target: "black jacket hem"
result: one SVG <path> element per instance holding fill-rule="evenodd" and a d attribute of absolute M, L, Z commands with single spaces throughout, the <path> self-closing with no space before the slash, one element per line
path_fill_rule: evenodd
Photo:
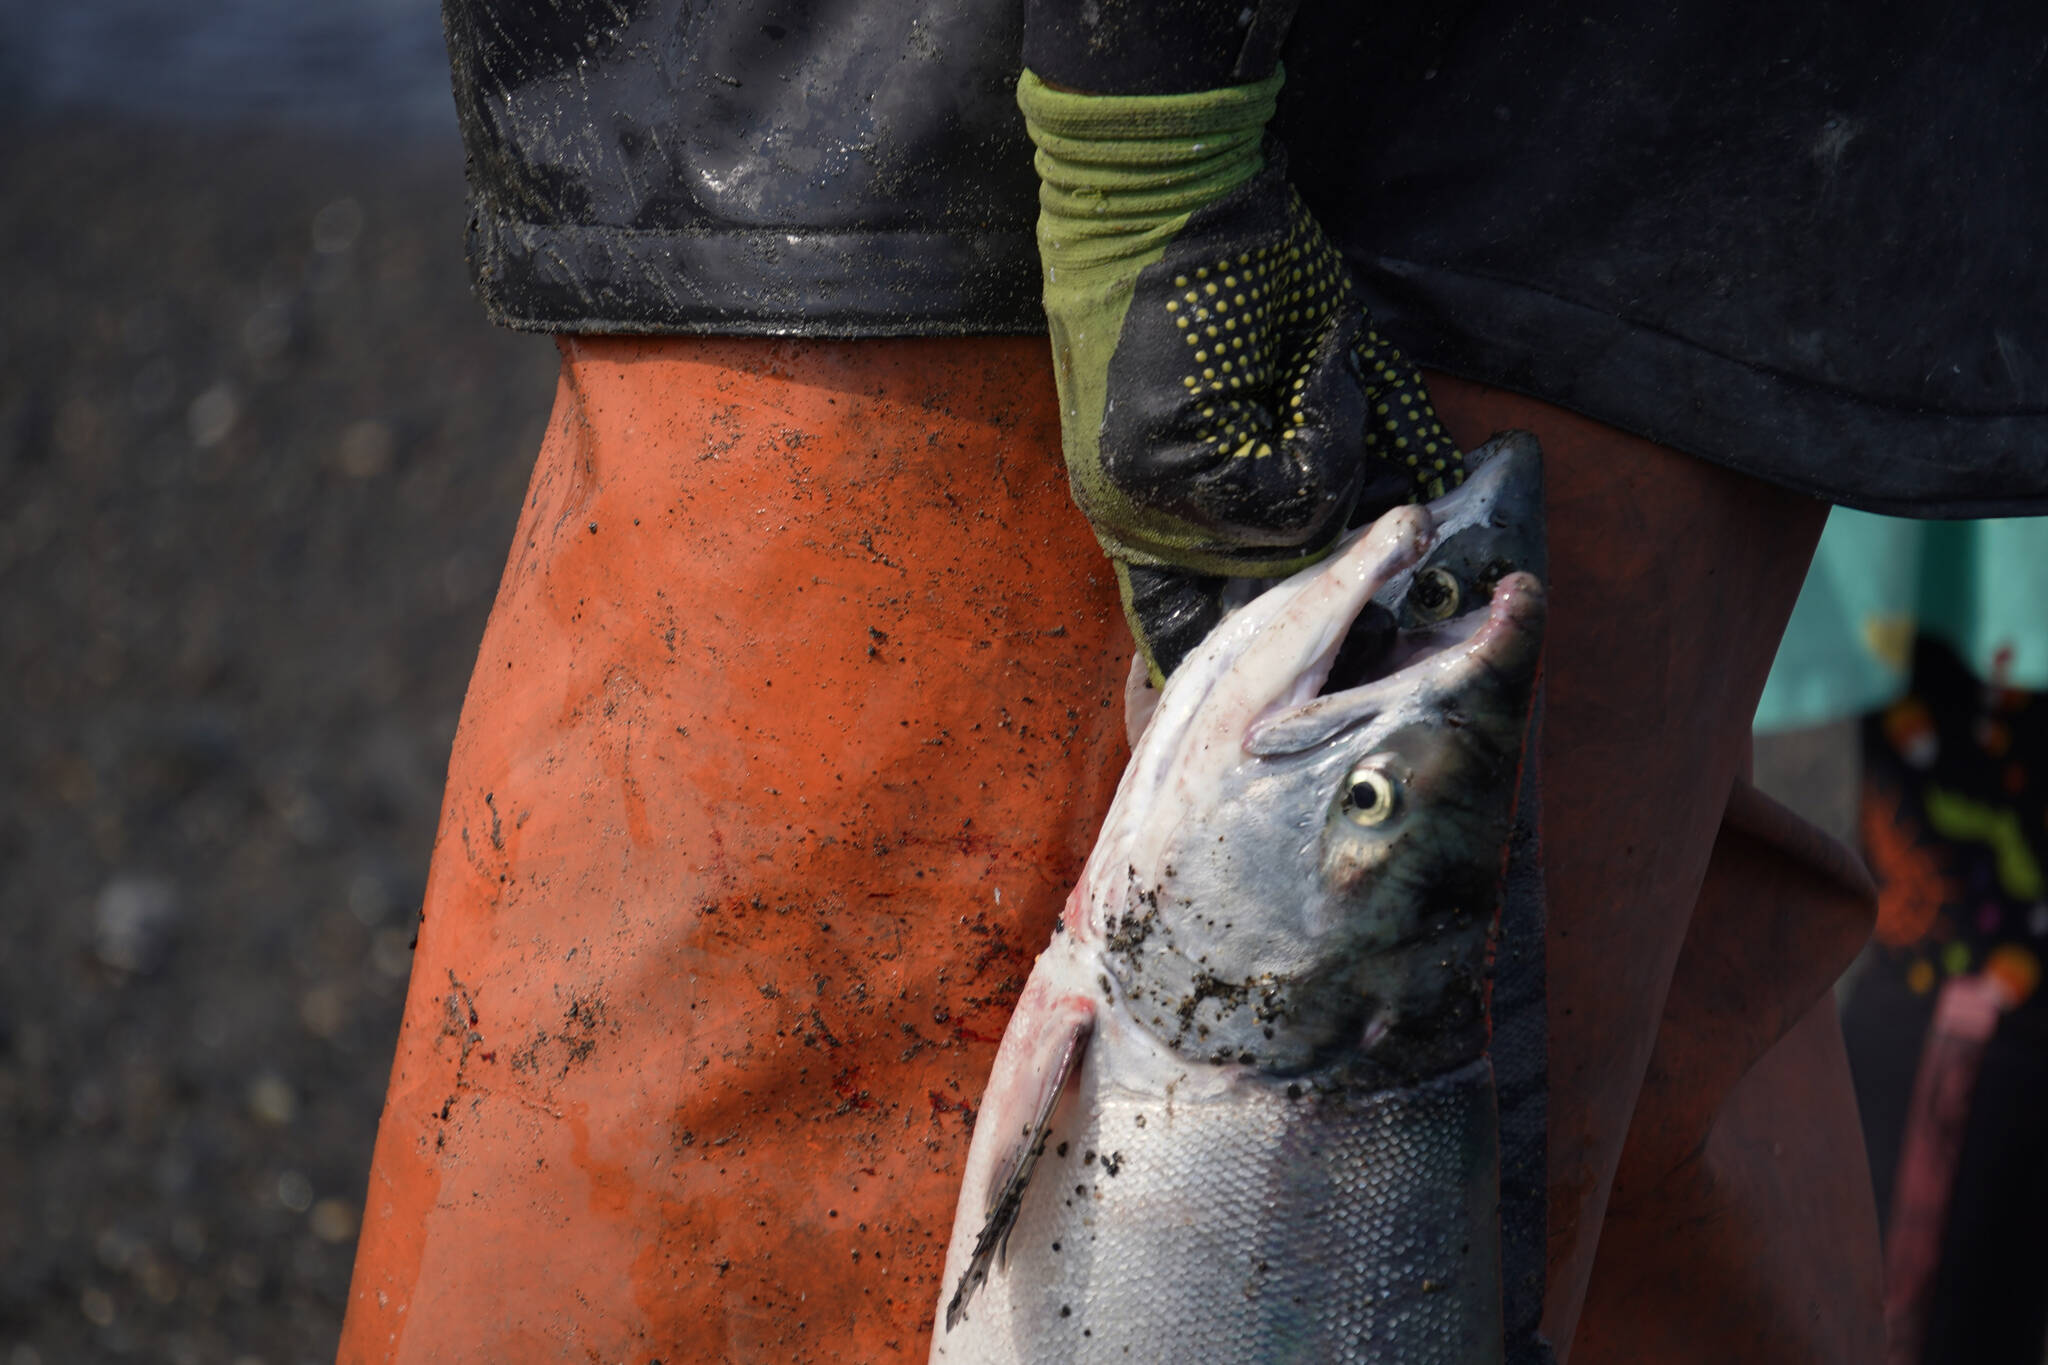
<path fill-rule="evenodd" d="M 1524 285 L 1396 259 L 1352 263 L 1378 324 L 1421 365 L 1552 403 L 1687 454 L 1816 499 L 1888 515 L 1934 520 L 2048 514 L 2048 411 L 1961 413 L 1902 405 L 1759 367 L 1649 325 Z M 1813 471 L 1851 474 L 1853 483 L 1812 478 Z"/>
<path fill-rule="evenodd" d="M 525 331 L 630 334 L 785 335 L 850 338 L 916 335 L 1013 335 L 1045 332 L 1035 240 L 1030 232 L 721 229 L 699 232 L 524 223 L 483 212 L 473 215 L 468 232 L 469 263 L 476 292 L 494 322 Z"/>

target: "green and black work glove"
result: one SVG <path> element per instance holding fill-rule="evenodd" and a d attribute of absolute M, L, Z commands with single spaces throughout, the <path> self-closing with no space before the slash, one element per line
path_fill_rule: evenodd
<path fill-rule="evenodd" d="M 1283 576 L 1325 554 L 1355 514 L 1438 495 L 1463 477 L 1461 454 L 1440 425 L 1419 379 L 1398 351 L 1373 331 L 1343 262 L 1286 178 L 1283 157 L 1263 139 L 1283 77 L 1186 95 L 1090 95 L 1052 89 L 1026 70 L 1018 88 L 1041 179 L 1038 242 L 1062 414 L 1064 450 L 1074 495 L 1115 567 L 1128 619 L 1156 684 L 1218 621 L 1226 578 Z"/>

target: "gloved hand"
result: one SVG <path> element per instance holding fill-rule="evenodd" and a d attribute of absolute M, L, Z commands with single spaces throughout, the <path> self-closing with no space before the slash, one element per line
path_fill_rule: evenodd
<path fill-rule="evenodd" d="M 1357 513 L 1370 517 L 1397 503 L 1436 496 L 1462 478 L 1462 461 L 1405 358 L 1372 330 L 1343 262 L 1286 179 L 1282 156 L 1261 142 L 1282 78 L 1187 95 L 1090 95 L 1054 90 L 1026 70 L 1018 88 L 1042 183 L 1038 241 L 1062 413 L 1064 451 L 1075 497 L 1115 567 L 1128 620 L 1156 685 L 1219 619 L 1224 578 L 1283 576 L 1322 556 Z"/>

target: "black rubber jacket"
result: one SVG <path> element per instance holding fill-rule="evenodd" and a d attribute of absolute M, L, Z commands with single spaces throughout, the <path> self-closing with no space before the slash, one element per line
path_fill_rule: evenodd
<path fill-rule="evenodd" d="M 1340 246 L 1381 324 L 1421 363 L 1524 392 L 1799 491 L 1876 510 L 1940 517 L 2048 512 L 2048 7 L 2031 0 L 1895 5 L 1853 0 L 1680 0 L 1391 6 L 1304 0 L 1282 55 L 1289 76 L 1276 126 L 1301 191 Z M 480 296 L 499 322 L 544 331 L 862 336 L 1038 332 L 1034 173 L 1012 91 L 1025 49 L 1021 0 L 446 0 L 445 12 L 475 207 L 470 254 Z M 1087 43 L 1033 54 L 1090 89 Z M 1142 33 L 1147 5 L 1101 0 L 1090 11 Z M 1237 14 L 1197 4 L 1216 19 L 1195 48 L 1223 53 Z"/>

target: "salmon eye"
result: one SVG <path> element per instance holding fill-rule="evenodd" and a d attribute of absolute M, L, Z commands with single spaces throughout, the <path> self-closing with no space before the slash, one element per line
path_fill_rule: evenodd
<path fill-rule="evenodd" d="M 1415 579 L 1409 595 L 1409 601 L 1419 619 L 1426 622 L 1436 622 L 1445 620 L 1456 614 L 1460 605 L 1461 593 L 1457 579 L 1448 571 L 1440 567 L 1433 567 L 1419 574 Z"/>
<path fill-rule="evenodd" d="M 1345 816 L 1356 824 L 1369 827 L 1381 824 L 1394 814 L 1397 804 L 1397 787 L 1393 779 L 1379 768 L 1361 765 L 1350 772 L 1346 778 L 1340 804 Z"/>

